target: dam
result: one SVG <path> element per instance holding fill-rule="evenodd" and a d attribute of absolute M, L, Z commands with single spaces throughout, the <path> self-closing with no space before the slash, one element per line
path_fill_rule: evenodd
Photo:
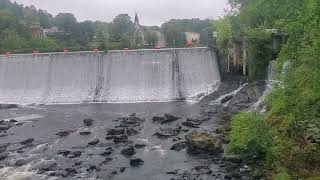
<path fill-rule="evenodd" d="M 80 52 L 28 54 L 5 56 L 0 56 L 0 103 L 29 104 L 41 104 L 99 102 L 114 103 L 153 102 L 159 102 L 179 100 L 186 100 L 205 95 L 213 91 L 220 82 L 220 77 L 216 54 L 208 48 L 179 48 L 147 50 L 112 51 L 104 52 Z"/>

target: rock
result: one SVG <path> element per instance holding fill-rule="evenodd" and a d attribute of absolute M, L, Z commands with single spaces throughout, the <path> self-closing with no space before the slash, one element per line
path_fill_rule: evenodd
<path fill-rule="evenodd" d="M 126 170 L 126 167 L 121 167 L 120 170 L 121 174 L 122 173 Z"/>
<path fill-rule="evenodd" d="M 24 145 L 32 143 L 34 140 L 34 138 L 29 138 L 25 140 L 20 142 L 20 144 Z"/>
<path fill-rule="evenodd" d="M 8 154 L 0 154 L 0 161 L 1 161 L 5 160 L 8 156 Z"/>
<path fill-rule="evenodd" d="M 56 134 L 57 135 L 61 137 L 65 137 L 69 135 L 70 133 L 70 131 L 61 131 Z"/>
<path fill-rule="evenodd" d="M 135 146 L 134 144 L 135 148 L 139 149 L 142 148 L 143 148 L 147 145 L 143 144 L 135 144 Z"/>
<path fill-rule="evenodd" d="M 224 154 L 223 156 L 223 160 L 226 161 L 232 162 L 233 163 L 237 163 L 237 164 L 242 162 L 242 160 L 239 156 L 233 155 L 228 155 Z"/>
<path fill-rule="evenodd" d="M 133 156 L 136 152 L 133 146 L 132 145 L 130 146 L 129 147 L 122 150 L 121 149 L 121 154 L 127 157 L 129 157 Z"/>
<path fill-rule="evenodd" d="M 21 126 L 26 123 L 24 122 L 18 122 L 14 124 L 16 125 L 14 126 Z"/>
<path fill-rule="evenodd" d="M 79 134 L 83 136 L 86 136 L 91 134 L 91 132 L 89 131 L 80 131 Z"/>
<path fill-rule="evenodd" d="M 111 129 L 107 131 L 107 135 L 123 135 L 125 133 L 125 129 Z"/>
<path fill-rule="evenodd" d="M 5 121 L 4 120 L 0 120 L 0 124 L 3 124 Z"/>
<path fill-rule="evenodd" d="M 229 102 L 232 98 L 233 99 L 234 96 L 233 95 L 229 95 L 225 97 L 220 101 L 222 104 Z"/>
<path fill-rule="evenodd" d="M 224 179 L 231 180 L 232 178 L 232 176 L 227 174 L 227 175 L 224 176 Z"/>
<path fill-rule="evenodd" d="M 0 132 L 5 131 L 6 131 L 12 127 L 11 125 L 7 124 L 4 124 L 0 125 Z"/>
<path fill-rule="evenodd" d="M 75 152 L 71 152 L 68 157 L 71 158 L 73 158 L 80 157 L 82 153 L 79 151 L 73 151 Z"/>
<path fill-rule="evenodd" d="M 106 164 L 112 161 L 114 159 L 110 157 L 106 157 L 104 161 L 103 160 L 102 164 Z"/>
<path fill-rule="evenodd" d="M 112 175 L 117 175 L 119 173 L 116 171 L 111 172 Z"/>
<path fill-rule="evenodd" d="M 177 143 L 173 145 L 170 149 L 170 150 L 179 151 L 180 151 L 186 148 L 187 146 L 188 145 L 184 142 L 179 142 L 181 143 Z"/>
<path fill-rule="evenodd" d="M 193 128 L 199 128 L 199 125 L 201 124 L 189 121 L 185 121 L 187 122 L 182 122 L 182 125 L 185 126 Z"/>
<path fill-rule="evenodd" d="M 111 155 L 113 153 L 111 151 L 107 151 L 100 154 L 100 155 L 104 157 Z"/>
<path fill-rule="evenodd" d="M 3 137 L 9 136 L 8 135 L 8 134 L 3 132 L 1 133 L 0 134 L 0 138 Z"/>
<path fill-rule="evenodd" d="M 196 174 L 200 174 L 198 175 L 203 174 L 208 174 L 206 175 L 211 174 L 214 172 L 209 168 L 211 167 L 205 166 L 197 166 L 192 169 L 196 171 Z"/>
<path fill-rule="evenodd" d="M 18 108 L 18 106 L 14 104 L 0 104 L 0 110 L 3 109 L 9 109 Z"/>
<path fill-rule="evenodd" d="M 166 128 L 165 129 L 161 128 L 154 134 L 154 135 L 158 137 L 159 138 L 168 138 L 173 136 L 177 136 L 180 132 L 180 129 Z"/>
<path fill-rule="evenodd" d="M 128 116 L 131 117 L 136 117 L 136 113 L 132 113 Z"/>
<path fill-rule="evenodd" d="M 60 155 L 66 156 L 70 154 L 70 151 L 66 150 L 59 150 L 58 153 Z"/>
<path fill-rule="evenodd" d="M 190 147 L 203 150 L 210 151 L 216 151 L 220 152 L 224 149 L 222 149 L 223 142 L 219 136 L 215 135 L 205 132 L 199 132 L 193 131 L 185 136 L 185 138 L 187 141 L 187 143 Z"/>
<path fill-rule="evenodd" d="M 128 128 L 125 130 L 127 135 L 129 136 L 133 136 L 138 134 L 140 132 L 137 130 L 132 128 Z"/>
<path fill-rule="evenodd" d="M 134 159 L 130 159 L 130 165 L 134 167 L 140 166 L 144 164 L 144 161 L 142 159 L 138 158 L 132 158 Z"/>
<path fill-rule="evenodd" d="M 113 139 L 113 141 L 115 144 L 124 143 L 128 142 L 128 137 L 126 135 L 122 135 L 120 136 L 109 136 L 105 138 L 108 140 Z"/>
<path fill-rule="evenodd" d="M 143 119 L 136 117 L 123 117 L 122 120 L 120 127 L 136 127 L 142 125 L 140 124 L 146 120 L 144 119 Z"/>
<path fill-rule="evenodd" d="M 26 159 L 20 158 L 21 159 L 17 159 L 14 164 L 14 165 L 19 167 L 22 166 L 26 165 L 28 162 Z"/>
<path fill-rule="evenodd" d="M 94 140 L 90 140 L 88 143 L 88 145 L 94 146 L 92 145 L 96 145 L 101 141 L 98 139 L 92 139 Z"/>
<path fill-rule="evenodd" d="M 10 123 L 14 123 L 18 122 L 18 121 L 14 119 L 10 119 L 9 122 Z"/>
<path fill-rule="evenodd" d="M 71 176 L 75 176 L 77 173 L 76 169 L 72 168 L 67 168 L 66 167 L 65 172 L 67 172 L 67 176 L 65 177 Z"/>
<path fill-rule="evenodd" d="M 57 163 L 53 160 L 46 160 L 48 161 L 43 161 L 37 164 L 33 169 L 37 169 L 41 171 L 55 171 L 57 166 Z"/>
<path fill-rule="evenodd" d="M 89 126 L 88 127 L 93 125 L 93 121 L 95 120 L 89 119 L 84 119 L 83 122 L 85 126 Z"/>
<path fill-rule="evenodd" d="M 153 122 L 157 122 L 163 124 L 172 122 L 177 120 L 181 118 L 177 117 L 176 117 L 172 115 L 168 114 L 164 114 L 164 117 L 162 117 L 156 116 L 152 118 Z"/>

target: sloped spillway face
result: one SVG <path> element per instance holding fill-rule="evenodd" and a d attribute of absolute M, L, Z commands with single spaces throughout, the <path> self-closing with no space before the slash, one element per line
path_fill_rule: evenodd
<path fill-rule="evenodd" d="M 220 78 L 215 54 L 206 48 L 193 48 L 189 49 L 174 49 L 152 50 L 124 51 L 111 51 L 107 53 L 89 53 L 83 52 L 63 54 L 59 53 L 32 55 L 21 55 L 8 57 L 0 56 L 0 103 L 16 103 L 20 104 L 41 103 L 70 103 L 93 102 L 115 102 L 119 103 L 134 102 L 159 101 L 167 101 L 190 97 L 197 94 L 208 92 L 213 89 Z"/>
<path fill-rule="evenodd" d="M 43 101 L 43 93 L 45 92 L 48 85 L 48 78 L 47 76 L 49 69 L 48 63 L 49 65 L 50 60 L 49 56 L 40 56 L 24 55 L 26 56 L 4 57 L 0 57 L 0 103 L 16 103 L 20 104 L 29 103 L 38 103 Z"/>

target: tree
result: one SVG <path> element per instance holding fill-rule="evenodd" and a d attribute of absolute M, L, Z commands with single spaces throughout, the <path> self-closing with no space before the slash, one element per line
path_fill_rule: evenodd
<path fill-rule="evenodd" d="M 76 29 L 77 20 L 76 19 L 73 14 L 69 13 L 59 13 L 54 19 L 54 23 L 57 27 L 65 32 L 65 33 L 70 34 Z"/>
<path fill-rule="evenodd" d="M 133 35 L 134 31 L 134 24 L 131 20 L 131 17 L 126 14 L 121 14 L 117 16 L 116 16 L 111 25 L 111 37 L 113 41 L 120 41 L 122 37 L 130 35 Z"/>
<path fill-rule="evenodd" d="M 44 28 L 51 28 L 53 24 L 51 23 L 53 23 L 53 19 L 52 15 L 48 13 L 49 12 L 43 10 L 39 10 L 38 13 L 40 26 Z"/>

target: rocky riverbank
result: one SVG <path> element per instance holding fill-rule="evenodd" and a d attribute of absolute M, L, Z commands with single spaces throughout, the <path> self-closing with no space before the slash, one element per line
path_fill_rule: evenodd
<path fill-rule="evenodd" d="M 38 179 L 47 179 L 51 178 L 66 179 L 172 179 L 180 180 L 185 179 L 244 179 L 251 170 L 249 166 L 236 157 L 224 155 L 224 150 L 228 142 L 227 137 L 229 120 L 234 113 L 251 106 L 262 96 L 264 89 L 264 82 L 258 82 L 242 85 L 246 82 L 239 78 L 234 78 L 223 82 L 219 90 L 205 98 L 199 104 L 189 104 L 184 102 L 119 105 L 107 105 L 99 104 L 71 106 L 65 105 L 28 107 L 11 109 L 0 109 L 0 117 L 5 120 L 0 121 L 0 176 L 9 179 L 21 179 L 25 178 Z M 10 118 L 20 114 L 27 115 L 31 118 Z"/>

